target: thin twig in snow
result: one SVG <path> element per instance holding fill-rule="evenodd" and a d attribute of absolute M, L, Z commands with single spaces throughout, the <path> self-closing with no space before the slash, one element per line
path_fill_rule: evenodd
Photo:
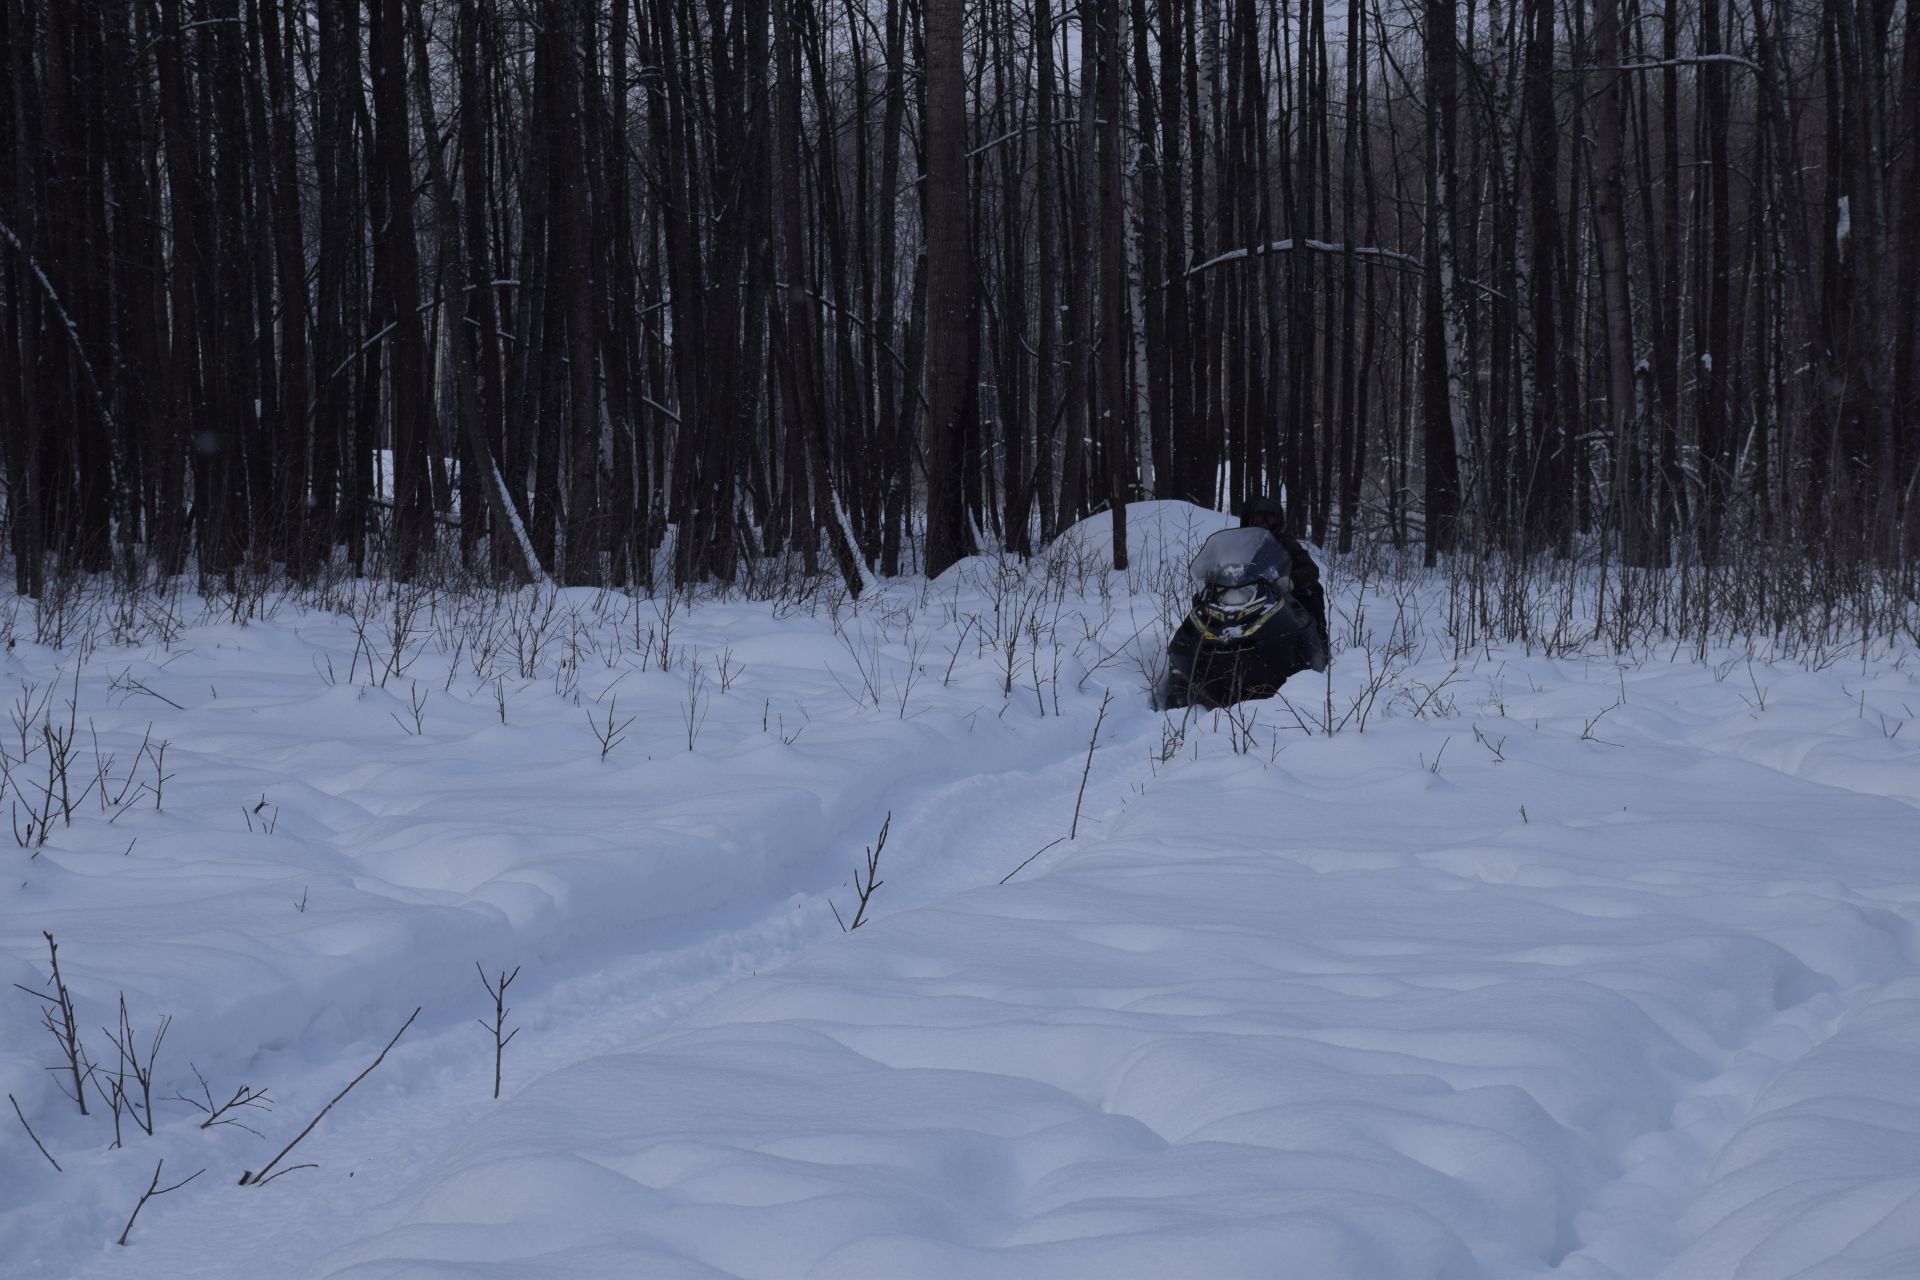
<path fill-rule="evenodd" d="M 62 1168 L 50 1153 L 31 1128 L 13 1094 L 9 1093 L 8 1098 L 21 1123 L 40 1152 L 53 1166 L 57 1172 L 63 1172 Z"/>
<path fill-rule="evenodd" d="M 504 1002 L 506 991 L 520 971 L 519 965 L 510 973 L 502 970 L 497 981 L 489 980 L 484 969 L 476 962 L 476 968 L 488 993 L 494 999 L 495 1019 L 491 1024 L 479 1019 L 479 1025 L 493 1033 L 495 1044 L 493 1096 L 497 1100 L 501 1094 L 502 1074 L 502 1060 L 505 1046 L 517 1035 L 518 1027 L 502 1036 L 504 1021 L 510 1009 Z"/>
<path fill-rule="evenodd" d="M 164 1188 L 159 1187 L 159 1180 L 164 1163 L 163 1158 L 157 1162 L 153 1177 L 148 1188 L 142 1195 L 136 1205 L 116 1243 L 121 1246 L 126 1246 L 134 1222 L 147 1200 L 156 1196 L 166 1194 L 185 1186 L 205 1172 L 204 1168 L 176 1183 Z"/>
<path fill-rule="evenodd" d="M 1040 856 L 1052 848 L 1066 840 L 1068 837 L 1060 837 L 1050 842 L 1037 850 L 1000 880 L 998 883 L 1004 885 L 1015 875 Z"/>
<path fill-rule="evenodd" d="M 315 1128 L 321 1119 L 362 1080 L 378 1066 L 420 1013 L 422 1008 L 417 1007 L 372 1063 L 337 1094 L 298 1135 L 256 1174 L 251 1171 L 244 1171 L 239 1185 L 261 1185 L 293 1169 L 318 1166 L 300 1165 L 275 1173 L 271 1172 L 278 1163 Z"/>
<path fill-rule="evenodd" d="M 1090 740 L 1088 753 L 1076 800 L 1075 809 L 1068 839 L 1076 839 L 1078 822 L 1084 797 L 1084 790 L 1090 773 L 1091 763 L 1097 743 L 1099 733 L 1112 697 L 1111 690 L 1106 690 Z"/>

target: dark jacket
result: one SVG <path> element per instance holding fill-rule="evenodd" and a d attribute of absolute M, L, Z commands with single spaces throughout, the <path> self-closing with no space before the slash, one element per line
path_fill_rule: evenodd
<path fill-rule="evenodd" d="M 1276 532 L 1276 536 L 1288 553 L 1291 563 L 1290 575 L 1297 588 L 1318 587 L 1321 579 L 1319 568 L 1301 542 L 1296 538 L 1284 532 Z"/>
<path fill-rule="evenodd" d="M 1243 527 L 1256 523 L 1255 516 L 1262 517 L 1261 524 L 1269 529 L 1286 550 L 1290 560 L 1290 574 L 1294 595 L 1306 608 L 1317 624 L 1324 643 L 1329 635 L 1324 592 L 1319 568 L 1299 539 L 1284 531 L 1284 512 L 1279 502 L 1271 497 L 1257 496 L 1246 500 L 1241 509 L 1241 523 Z"/>
<path fill-rule="evenodd" d="M 1291 577 L 1296 587 L 1313 588 L 1308 594 L 1316 594 L 1320 583 L 1320 570 L 1299 540 L 1284 531 L 1284 511 L 1278 499 L 1256 494 L 1241 505 L 1240 522 L 1243 527 L 1259 523 L 1270 530 L 1287 551 L 1291 561 Z"/>

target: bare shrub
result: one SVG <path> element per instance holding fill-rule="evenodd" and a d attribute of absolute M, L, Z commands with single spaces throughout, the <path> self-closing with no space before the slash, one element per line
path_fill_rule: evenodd
<path fill-rule="evenodd" d="M 206 1130 L 219 1126 L 233 1126 L 259 1136 L 258 1132 L 238 1118 L 249 1108 L 271 1111 L 272 1101 L 266 1090 L 255 1090 L 243 1084 L 224 1102 L 216 1102 L 210 1085 L 197 1066 L 189 1064 L 201 1088 L 203 1101 L 176 1092 L 175 1099 L 188 1105 L 203 1113 L 205 1117 L 197 1127 Z"/>
<path fill-rule="evenodd" d="M 836 906 L 829 899 L 829 905 L 844 932 L 851 932 L 864 925 L 871 898 L 884 882 L 877 877 L 877 867 L 889 834 L 891 815 L 890 810 L 884 818 L 875 843 L 865 849 L 864 880 L 861 868 L 856 867 L 853 881 L 857 896 L 857 908 L 851 923 L 847 923 L 840 915 Z"/>
<path fill-rule="evenodd" d="M 505 1002 L 507 990 L 521 971 L 518 965 L 510 972 L 502 969 L 496 979 L 489 979 L 484 969 L 476 961 L 476 968 L 486 990 L 493 1001 L 493 1022 L 480 1021 L 481 1026 L 493 1035 L 494 1044 L 493 1098 L 500 1098 L 502 1083 L 502 1066 L 504 1049 L 517 1034 L 519 1029 L 505 1030 L 504 1024 L 510 1009 Z"/>
<path fill-rule="evenodd" d="M 78 1034 L 74 1002 L 60 972 L 57 943 L 50 932 L 42 931 L 48 945 L 51 974 L 50 982 L 56 993 L 51 996 L 16 983 L 16 988 L 52 1006 L 42 1009 L 42 1023 L 59 1048 L 63 1066 L 51 1069 L 70 1074 L 72 1091 L 69 1095 L 83 1116 L 89 1114 L 85 1096 L 85 1086 L 92 1069 L 88 1062 Z"/>
<path fill-rule="evenodd" d="M 116 1241 L 116 1245 L 125 1246 L 137 1216 L 149 1199 L 177 1190 L 201 1176 L 207 1170 L 203 1168 L 183 1179 L 166 1187 L 160 1187 L 159 1182 L 164 1164 L 164 1159 L 158 1161 L 148 1188 L 139 1198 L 122 1232 Z"/>

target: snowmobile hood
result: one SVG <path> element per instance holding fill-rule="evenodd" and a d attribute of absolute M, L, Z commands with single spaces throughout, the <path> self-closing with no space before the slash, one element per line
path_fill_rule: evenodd
<path fill-rule="evenodd" d="M 1272 582 L 1289 576 L 1291 566 L 1290 557 L 1284 546 L 1268 531 L 1262 528 L 1249 526 L 1224 530 L 1211 536 L 1193 559 L 1191 570 L 1196 587 L 1238 587 L 1260 582 Z"/>

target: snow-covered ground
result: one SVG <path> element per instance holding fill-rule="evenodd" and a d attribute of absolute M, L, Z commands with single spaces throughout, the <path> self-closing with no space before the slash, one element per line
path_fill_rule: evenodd
<path fill-rule="evenodd" d="M 1099 524 L 1031 572 L 985 560 L 860 601 L 678 603 L 572 591 L 495 599 L 380 595 L 353 615 L 284 603 L 247 623 L 192 617 L 132 646 L 39 647 L 22 611 L 0 668 L 16 833 L 70 724 L 72 818 L 35 849 L 0 843 L 0 1081 L 64 1172 L 0 1109 L 0 1275 L 196 1278 L 1016 1277 L 1909 1277 L 1920 1275 L 1920 762 L 1920 658 L 1903 646 L 1818 655 L 1529 653 L 1446 643 L 1439 593 L 1335 575 L 1336 668 L 1238 716 L 1154 712 L 1146 684 L 1189 548 L 1222 517 L 1159 503 L 1133 509 L 1133 571 L 1103 572 Z M 85 1118 L 60 1092 L 59 1047 L 42 1026 L 46 930 L 53 934 L 97 1081 L 112 1072 L 120 992 L 142 1055 L 164 1014 L 151 1137 L 123 1114 L 121 1150 L 97 1082 Z M 278 1166 L 317 1165 L 244 1187 L 419 1009 L 405 1036 Z M 493 1100 L 492 1004 L 475 969 L 513 971 L 502 1098 Z M 854 872 L 891 814 L 867 924 L 849 936 Z M 202 1130 L 196 1068 L 217 1102 L 248 1084 L 273 1102 Z M 160 1185 L 207 1173 L 142 1207 L 124 1249 L 113 1244 L 164 1156 Z"/>

